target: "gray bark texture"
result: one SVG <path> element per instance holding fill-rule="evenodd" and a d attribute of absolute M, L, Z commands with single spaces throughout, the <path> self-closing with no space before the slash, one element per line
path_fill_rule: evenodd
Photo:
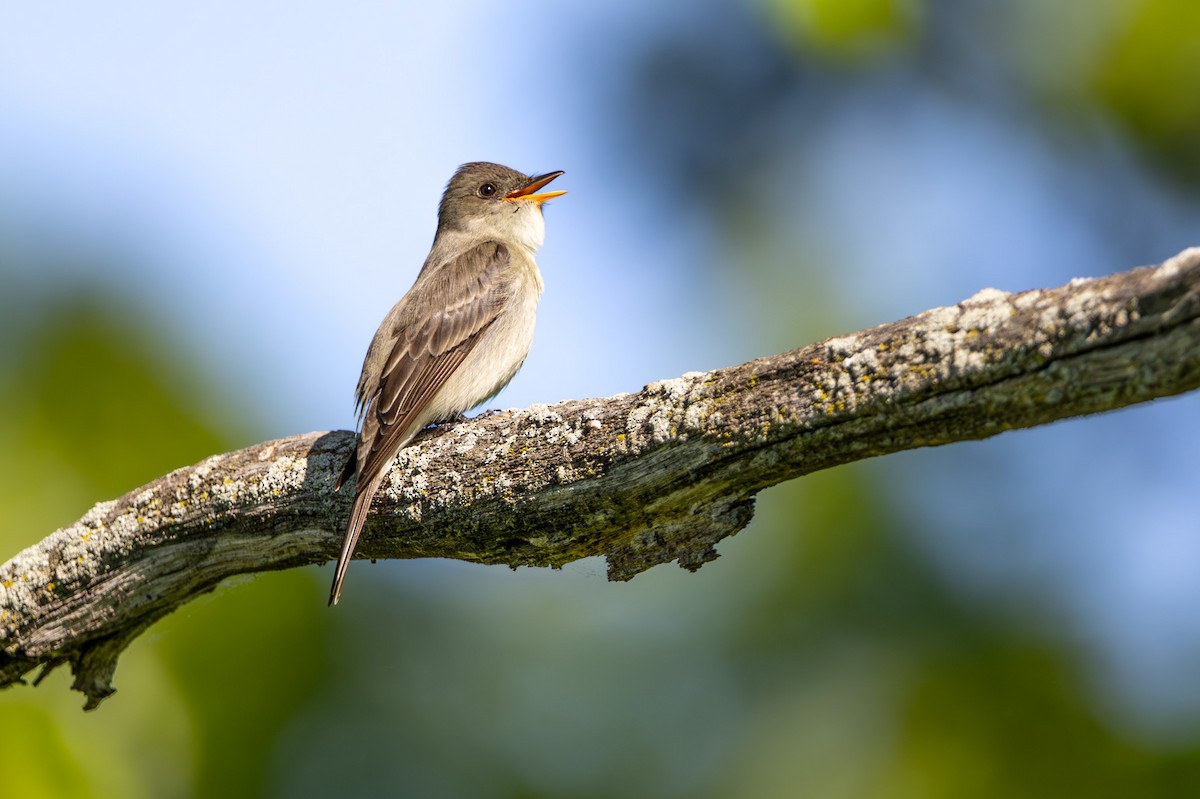
<path fill-rule="evenodd" d="M 758 490 L 822 469 L 891 452 L 974 439 L 1186 392 L 1200 385 L 1200 248 L 1192 248 L 1158 266 L 1016 294 L 987 289 L 953 307 L 936 308 L 906 319 L 725 369 L 652 383 L 636 393 L 489 414 L 428 430 L 398 456 L 378 497 L 357 554 L 360 559 L 438 557 L 512 566 L 557 566 L 588 556 L 605 555 L 611 580 L 625 580 L 659 563 L 674 561 L 692 571 L 716 556 L 714 545 L 748 524 Z M 206 459 L 91 509 L 85 516 L 0 565 L 0 687 L 18 682 L 34 668 L 69 664 L 90 709 L 109 694 L 118 655 L 148 625 L 233 575 L 324 563 L 337 554 L 353 492 L 331 488 L 355 441 L 352 432 L 297 435 Z"/>

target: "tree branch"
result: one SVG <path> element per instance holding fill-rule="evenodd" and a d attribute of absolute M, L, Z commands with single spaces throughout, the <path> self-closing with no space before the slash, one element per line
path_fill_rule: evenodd
<path fill-rule="evenodd" d="M 1200 248 L 1193 248 L 1156 267 L 1019 294 L 985 290 L 960 304 L 729 368 L 649 384 L 641 392 L 484 415 L 429 431 L 400 454 L 387 479 L 358 550 L 360 558 L 442 557 L 511 565 L 558 566 L 587 556 L 606 555 L 611 579 L 624 580 L 656 564 L 674 560 L 691 570 L 716 557 L 714 544 L 748 524 L 758 490 L 821 469 L 890 452 L 967 440 L 1177 394 L 1200 386 Z M 12 684 L 35 667 L 70 663 L 90 709 L 110 693 L 117 657 L 130 641 L 156 620 L 232 575 L 326 562 L 337 552 L 353 492 L 334 493 L 331 486 L 353 443 L 351 432 L 300 435 L 217 456 L 170 474 L 92 511 L 0 566 L 0 686 Z"/>

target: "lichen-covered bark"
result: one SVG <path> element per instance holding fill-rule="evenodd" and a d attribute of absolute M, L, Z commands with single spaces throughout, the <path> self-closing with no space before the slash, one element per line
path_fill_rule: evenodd
<path fill-rule="evenodd" d="M 901 450 L 978 438 L 1187 391 L 1200 385 L 1200 249 L 1191 249 L 1157 267 L 1020 294 L 986 290 L 959 304 L 739 366 L 653 383 L 637 393 L 490 414 L 429 431 L 399 455 L 357 552 L 360 558 L 448 557 L 485 563 L 552 566 L 603 553 L 612 579 L 627 579 L 651 566 L 673 560 L 692 570 L 715 556 L 714 544 L 748 524 L 756 491 L 826 467 Z M 336 556 L 352 493 L 331 486 L 353 443 L 352 433 L 334 432 L 296 436 L 213 457 L 92 509 L 87 515 L 0 566 L 0 686 L 13 683 L 36 666 L 70 663 L 90 708 L 109 694 L 117 657 L 128 642 L 160 617 L 232 575 L 324 562 Z"/>

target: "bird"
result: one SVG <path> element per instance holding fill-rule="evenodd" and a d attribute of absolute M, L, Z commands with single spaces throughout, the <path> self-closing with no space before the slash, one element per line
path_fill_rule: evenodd
<path fill-rule="evenodd" d="M 387 313 L 369 345 L 355 392 L 359 439 L 334 487 L 336 491 L 357 472 L 354 501 L 335 570 L 328 605 L 338 604 L 349 563 L 370 511 L 371 504 L 396 454 L 429 424 L 455 418 L 492 397 L 508 384 L 523 364 L 532 346 L 537 305 L 543 290 L 543 279 L 534 258 L 545 237 L 543 205 L 566 191 L 540 191 L 565 172 L 554 171 L 532 177 L 497 163 L 475 162 L 460 165 L 447 184 L 438 208 L 438 223 L 431 250 L 411 288 Z"/>

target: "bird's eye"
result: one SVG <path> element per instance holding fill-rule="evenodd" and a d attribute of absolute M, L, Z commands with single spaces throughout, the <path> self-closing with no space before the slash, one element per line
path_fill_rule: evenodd
<path fill-rule="evenodd" d="M 490 183 L 485 183 L 480 186 L 479 191 L 480 196 L 485 197 L 489 197 L 495 194 L 497 190 L 495 184 L 488 182 Z"/>

